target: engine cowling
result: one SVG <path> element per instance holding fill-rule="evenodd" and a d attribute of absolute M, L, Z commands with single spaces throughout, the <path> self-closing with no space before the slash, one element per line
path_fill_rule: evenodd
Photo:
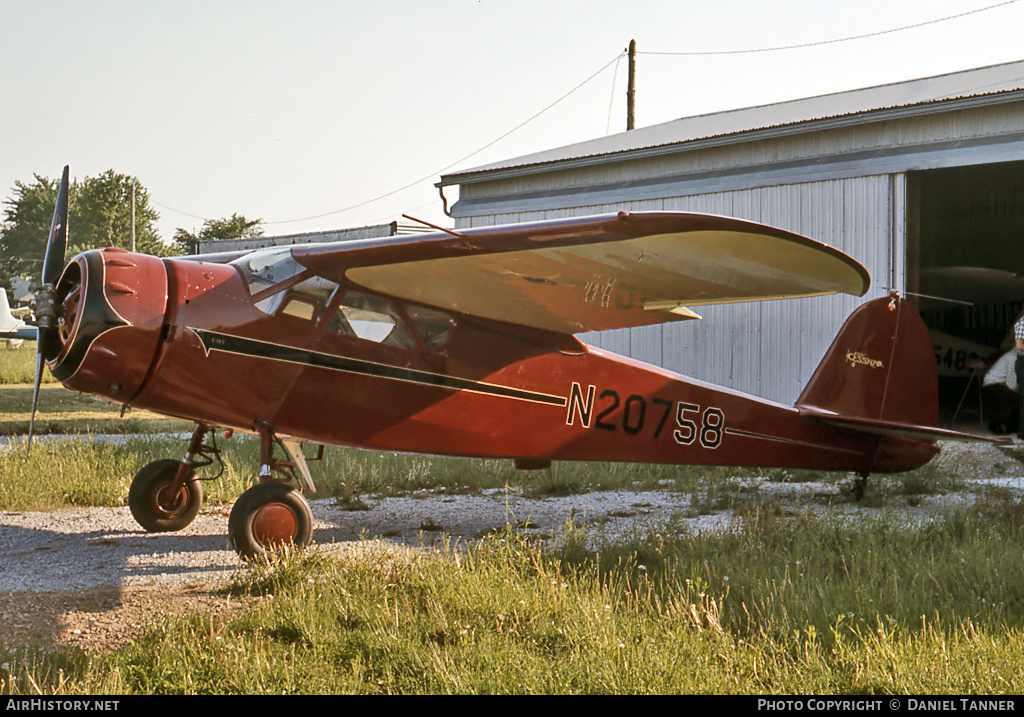
<path fill-rule="evenodd" d="M 58 343 L 48 350 L 50 355 L 44 354 L 50 372 L 68 388 L 103 397 L 118 403 L 127 403 L 141 388 L 157 353 L 165 319 L 168 291 L 167 271 L 162 260 L 152 256 L 110 248 L 83 252 L 68 264 L 56 286 Z"/>

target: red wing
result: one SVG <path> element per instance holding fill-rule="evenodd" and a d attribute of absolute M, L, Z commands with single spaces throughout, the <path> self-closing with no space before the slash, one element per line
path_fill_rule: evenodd
<path fill-rule="evenodd" d="M 296 261 L 335 281 L 346 279 L 373 291 L 457 312 L 568 334 L 698 318 L 688 306 L 844 293 L 860 296 L 868 290 L 870 279 L 864 267 L 842 252 L 804 237 L 742 220 L 695 213 L 622 213 L 610 215 L 461 230 L 458 235 L 435 233 L 296 247 L 292 251 Z"/>

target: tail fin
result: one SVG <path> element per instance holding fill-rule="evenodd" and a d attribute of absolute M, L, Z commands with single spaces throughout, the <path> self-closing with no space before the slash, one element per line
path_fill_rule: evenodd
<path fill-rule="evenodd" d="M 4 288 L 0 288 L 0 329 L 12 329 L 17 323 L 11 311 L 6 291 Z"/>
<path fill-rule="evenodd" d="M 859 307 L 850 315 L 798 400 L 797 407 L 884 423 L 910 424 L 921 427 L 935 427 L 938 417 L 938 391 L 937 370 L 929 332 L 916 310 L 905 298 L 894 295 L 873 300 Z"/>
<path fill-rule="evenodd" d="M 13 316 L 5 289 L 0 288 L 0 339 L 9 341 L 30 339 L 34 340 L 37 336 L 35 327 L 18 318 Z"/>
<path fill-rule="evenodd" d="M 937 427 L 938 413 L 938 375 L 929 331 L 915 308 L 903 298 L 895 295 L 866 302 L 850 315 L 798 400 L 796 406 L 804 416 L 841 428 L 880 437 L 866 472 L 893 472 L 916 468 L 930 460 L 938 451 L 936 440 L 979 441 L 1003 444 L 1004 439 L 994 439 Z"/>

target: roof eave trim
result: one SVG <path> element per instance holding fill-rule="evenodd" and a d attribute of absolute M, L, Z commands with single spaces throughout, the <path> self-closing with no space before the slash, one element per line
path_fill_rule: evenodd
<path fill-rule="evenodd" d="M 511 166 L 492 170 L 459 172 L 442 176 L 436 187 L 442 187 L 508 179 L 528 175 L 583 168 L 607 163 L 655 157 L 682 152 L 697 151 L 721 146 L 774 139 L 806 133 L 843 128 L 858 124 L 874 123 L 998 105 L 1024 100 L 1024 88 L 991 94 L 966 96 L 920 104 L 879 109 L 804 121 L 716 136 L 601 154 L 596 154 L 534 164 Z"/>

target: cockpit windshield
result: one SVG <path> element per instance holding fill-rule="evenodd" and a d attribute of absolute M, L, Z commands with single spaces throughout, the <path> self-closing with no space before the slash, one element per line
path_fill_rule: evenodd
<path fill-rule="evenodd" d="M 254 295 L 270 287 L 280 283 L 302 272 L 306 269 L 292 257 L 291 248 L 274 248 L 261 251 L 256 251 L 229 262 L 240 269 L 248 282 L 250 295 Z"/>

